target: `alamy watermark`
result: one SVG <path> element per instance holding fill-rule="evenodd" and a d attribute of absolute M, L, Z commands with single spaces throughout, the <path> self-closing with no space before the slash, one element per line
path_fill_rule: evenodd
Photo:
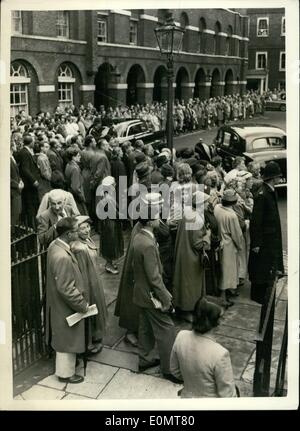
<path fill-rule="evenodd" d="M 96 213 L 99 220 L 112 219 L 126 220 L 153 219 L 160 217 L 165 220 L 181 220 L 184 215 L 190 215 L 187 227 L 190 230 L 199 229 L 199 224 L 203 225 L 204 217 L 204 203 L 208 197 L 204 192 L 204 186 L 200 184 L 189 183 L 187 184 L 172 183 L 170 187 L 167 183 L 157 184 L 152 184 L 149 190 L 143 183 L 134 184 L 128 188 L 127 180 L 127 176 L 120 176 L 119 180 L 117 185 L 99 185 L 96 191 Z M 150 197 L 158 196 L 160 197 L 151 200 L 151 205 L 149 199 L 149 193 L 156 193 Z"/>

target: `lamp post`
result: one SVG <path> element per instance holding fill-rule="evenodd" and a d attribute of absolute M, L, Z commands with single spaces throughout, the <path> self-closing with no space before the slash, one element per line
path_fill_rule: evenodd
<path fill-rule="evenodd" d="M 167 116 L 167 122 L 166 126 L 167 130 L 167 144 L 172 154 L 171 163 L 173 163 L 173 55 L 178 54 L 181 48 L 182 44 L 183 35 L 185 30 L 175 24 L 171 13 L 167 13 L 166 22 L 161 26 L 154 29 L 155 33 L 161 54 L 165 55 L 167 59 L 167 69 L 168 91 Z"/>

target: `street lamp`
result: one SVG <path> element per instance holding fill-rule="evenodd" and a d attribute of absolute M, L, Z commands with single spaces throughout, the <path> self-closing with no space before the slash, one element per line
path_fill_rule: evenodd
<path fill-rule="evenodd" d="M 168 148 L 172 151 L 172 155 L 171 164 L 173 161 L 173 55 L 178 54 L 181 48 L 182 44 L 183 35 L 185 31 L 184 29 L 176 25 L 170 12 L 166 17 L 166 22 L 161 26 L 154 29 L 155 33 L 161 54 L 165 55 L 167 59 L 167 69 L 168 91 L 167 118 L 167 140 Z"/>

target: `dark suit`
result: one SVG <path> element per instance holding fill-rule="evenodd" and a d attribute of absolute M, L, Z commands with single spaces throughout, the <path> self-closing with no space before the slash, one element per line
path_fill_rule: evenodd
<path fill-rule="evenodd" d="M 20 174 L 22 179 L 24 183 L 24 188 L 22 192 L 22 208 L 24 217 L 28 222 L 30 226 L 35 227 L 35 219 L 38 209 L 39 204 L 38 191 L 37 187 L 33 185 L 36 181 L 40 181 L 40 173 L 34 157 L 26 147 L 24 147 L 18 152 L 19 168 Z"/>
<path fill-rule="evenodd" d="M 150 291 L 159 300 L 166 309 L 170 307 L 171 303 L 171 296 L 163 283 L 162 274 L 162 267 L 157 246 L 156 241 L 148 232 L 141 230 L 135 237 L 133 243 L 133 263 L 134 281 L 133 302 L 140 308 L 139 329 L 138 335 L 140 364 L 151 362 L 155 357 L 154 349 L 156 341 L 158 349 L 162 373 L 170 374 L 170 356 L 175 337 L 175 327 L 169 315 L 164 313 L 160 309 L 155 309 L 150 296 Z"/>
<path fill-rule="evenodd" d="M 278 208 L 276 191 L 272 191 L 270 187 L 265 183 L 263 183 L 261 190 L 255 198 L 252 216 L 250 223 L 250 252 L 248 269 L 249 271 L 249 278 L 251 282 L 251 298 L 259 303 L 263 303 L 268 290 L 274 282 L 276 270 L 284 272 L 282 250 L 281 222 Z M 252 248 L 261 247 L 258 253 L 253 252 Z"/>
<path fill-rule="evenodd" d="M 51 208 L 46 209 L 48 210 L 43 211 L 37 219 L 37 231 L 39 239 L 40 244 L 46 247 L 48 247 L 53 240 L 57 237 L 57 233 L 54 226 L 58 221 L 58 216 L 53 212 Z M 67 216 L 75 216 L 75 214 L 72 207 L 68 205 L 64 207 Z"/>
<path fill-rule="evenodd" d="M 47 154 L 50 164 L 52 172 L 51 180 L 51 184 L 53 188 L 64 188 L 65 186 L 64 169 L 64 162 L 62 157 L 60 153 L 54 149 L 50 149 Z"/>
<path fill-rule="evenodd" d="M 21 196 L 21 191 L 19 188 L 19 183 L 21 179 L 20 176 L 18 167 L 16 162 L 12 156 L 10 159 L 10 188 L 11 210 L 11 227 L 14 231 L 14 226 L 18 223 L 21 212 L 22 207 Z"/>

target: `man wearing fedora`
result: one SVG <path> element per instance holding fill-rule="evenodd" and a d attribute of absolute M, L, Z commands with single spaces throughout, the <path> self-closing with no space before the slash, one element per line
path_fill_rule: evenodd
<path fill-rule="evenodd" d="M 147 193 L 143 199 L 143 211 L 139 220 L 141 225 L 141 229 L 136 235 L 133 241 L 133 276 L 134 280 L 133 299 L 134 304 L 138 306 L 139 310 L 139 323 L 138 336 L 139 358 L 139 371 L 143 371 L 160 363 L 163 376 L 167 379 L 177 383 L 180 381 L 170 374 L 170 356 L 175 337 L 175 327 L 171 318 L 167 313 L 172 307 L 172 297 L 165 286 L 163 281 L 162 272 L 162 265 L 160 260 L 158 248 L 153 231 L 155 225 L 159 220 L 159 216 L 161 201 L 160 193 Z M 157 343 L 158 355 L 155 348 Z"/>
<path fill-rule="evenodd" d="M 268 302 L 270 292 L 276 276 L 284 273 L 283 257 L 282 252 L 282 244 L 281 225 L 276 192 L 274 186 L 279 183 L 282 175 L 279 165 L 275 162 L 271 161 L 266 166 L 262 175 L 263 183 L 260 191 L 255 198 L 252 216 L 250 223 L 250 253 L 248 266 L 249 276 L 251 283 L 251 299 L 265 306 Z"/>

